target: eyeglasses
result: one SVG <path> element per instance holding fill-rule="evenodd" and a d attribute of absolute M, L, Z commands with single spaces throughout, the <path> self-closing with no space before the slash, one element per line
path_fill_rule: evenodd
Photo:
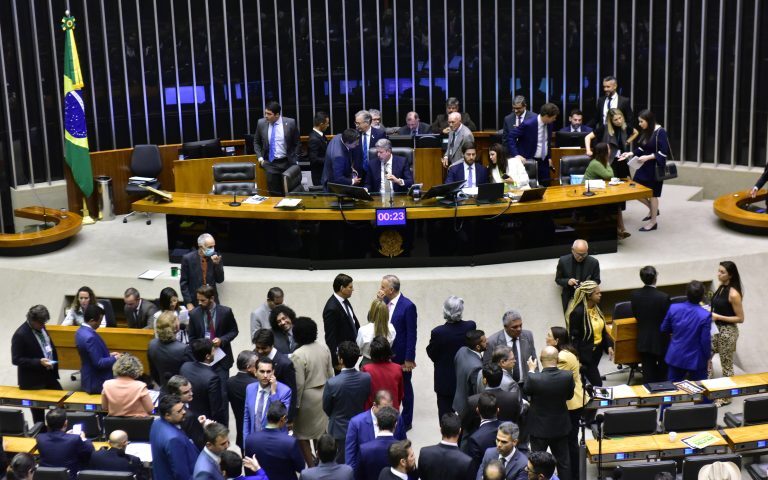
<path fill-rule="evenodd" d="M 586 257 L 588 254 L 588 252 L 583 252 L 572 251 L 573 255 L 581 258 Z"/>

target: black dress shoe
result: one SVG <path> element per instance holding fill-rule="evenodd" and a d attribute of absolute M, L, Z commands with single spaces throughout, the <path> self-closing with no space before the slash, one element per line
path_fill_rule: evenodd
<path fill-rule="evenodd" d="M 654 224 L 653 226 L 649 228 L 646 227 L 642 227 L 638 230 L 641 232 L 646 232 L 650 231 L 657 230 L 658 226 L 658 224 Z"/>
<path fill-rule="evenodd" d="M 642 221 L 647 221 L 651 220 L 651 216 L 649 215 L 645 217 L 644 217 Z M 661 215 L 660 214 L 660 210 L 657 210 L 657 216 Z"/>

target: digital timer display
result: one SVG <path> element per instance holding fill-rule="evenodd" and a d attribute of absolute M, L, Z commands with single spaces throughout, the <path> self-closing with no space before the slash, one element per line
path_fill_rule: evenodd
<path fill-rule="evenodd" d="M 406 224 L 406 208 L 391 208 L 387 209 L 376 209 L 376 226 L 380 227 L 385 226 L 402 226 Z"/>

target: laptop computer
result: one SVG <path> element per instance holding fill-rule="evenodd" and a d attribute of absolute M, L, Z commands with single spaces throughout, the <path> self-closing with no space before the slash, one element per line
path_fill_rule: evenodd
<path fill-rule="evenodd" d="M 486 204 L 493 203 L 503 197 L 505 183 L 487 183 L 478 185 L 476 201 L 477 204 Z"/>
<path fill-rule="evenodd" d="M 526 190 L 523 190 L 522 194 L 517 202 L 525 202 L 537 200 L 541 200 L 544 194 L 548 187 L 541 187 L 539 188 L 534 188 Z"/>

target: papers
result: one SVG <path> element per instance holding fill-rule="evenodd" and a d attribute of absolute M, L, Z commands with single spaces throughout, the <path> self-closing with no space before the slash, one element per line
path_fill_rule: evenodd
<path fill-rule="evenodd" d="M 707 390 L 723 390 L 737 387 L 736 383 L 729 377 L 724 377 L 720 378 L 703 380 L 701 382 Z"/>
<path fill-rule="evenodd" d="M 637 395 L 631 386 L 625 384 L 619 385 L 612 387 L 613 398 L 627 398 L 636 397 Z"/>
<path fill-rule="evenodd" d="M 684 443 L 689 447 L 695 449 L 702 449 L 713 444 L 718 442 L 719 440 L 717 437 L 708 432 L 703 432 L 687 438 L 680 440 Z"/>
<path fill-rule="evenodd" d="M 593 387 L 593 398 L 610 400 L 613 399 L 613 389 L 610 387 Z"/>
<path fill-rule="evenodd" d="M 242 203 L 247 204 L 259 204 L 265 201 L 269 197 L 266 197 L 258 195 L 253 195 L 253 196 L 248 198 L 248 199 L 242 201 Z"/>
<path fill-rule="evenodd" d="M 153 405 L 157 406 L 157 403 L 161 393 L 159 390 L 148 390 L 149 395 L 152 400 Z"/>
<path fill-rule="evenodd" d="M 469 196 L 477 196 L 478 192 L 478 187 L 465 187 L 461 189 L 463 193 Z"/>
<path fill-rule="evenodd" d="M 153 270 L 146 270 L 145 272 L 141 273 L 137 278 L 142 279 L 153 280 L 159 276 L 163 273 L 163 271 Z"/>
<path fill-rule="evenodd" d="M 213 355 L 213 360 L 208 364 L 206 365 L 212 366 L 219 362 L 221 360 L 226 356 L 224 352 L 221 348 L 217 347 L 218 348 L 214 348 Z"/>
<path fill-rule="evenodd" d="M 626 161 L 629 168 L 631 178 L 634 178 L 636 171 L 644 164 L 635 156 L 633 156 L 630 160 Z"/>
<path fill-rule="evenodd" d="M 125 453 L 139 457 L 143 463 L 152 463 L 152 458 L 151 446 L 149 443 L 139 442 L 131 442 L 126 446 Z"/>
<path fill-rule="evenodd" d="M 606 188 L 606 184 L 604 180 L 600 179 L 596 179 L 592 180 L 588 180 L 584 183 L 587 183 L 590 189 L 604 189 Z"/>
<path fill-rule="evenodd" d="M 301 199 L 293 198 L 284 198 L 278 202 L 279 203 L 275 205 L 275 208 L 294 208 L 298 207 L 302 200 Z"/>
<path fill-rule="evenodd" d="M 129 184 L 137 185 L 139 184 L 156 182 L 158 180 L 155 178 L 146 177 L 138 176 L 131 176 L 133 177 L 129 177 Z"/>

